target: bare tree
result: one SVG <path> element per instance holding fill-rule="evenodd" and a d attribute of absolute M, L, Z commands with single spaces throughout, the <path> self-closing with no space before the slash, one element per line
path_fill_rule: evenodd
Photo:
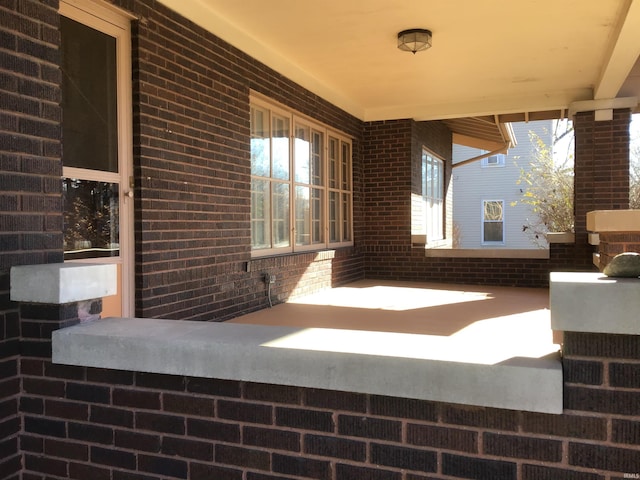
<path fill-rule="evenodd" d="M 530 206 L 531 215 L 523 226 L 523 231 L 527 232 L 535 244 L 542 248 L 546 247 L 547 243 L 546 235 L 550 232 L 572 232 L 574 228 L 574 211 L 573 207 L 574 191 L 573 146 L 573 128 L 571 122 L 555 122 L 552 138 L 552 145 L 548 145 L 534 132 L 529 132 L 529 138 L 534 149 L 528 163 L 528 168 L 522 168 L 517 184 L 521 186 L 522 199 L 518 202 Z M 566 148 L 564 152 L 557 151 Z M 519 203 L 515 201 L 512 205 Z"/>

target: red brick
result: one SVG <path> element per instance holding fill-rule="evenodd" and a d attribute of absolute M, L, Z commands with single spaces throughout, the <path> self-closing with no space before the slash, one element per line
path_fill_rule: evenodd
<path fill-rule="evenodd" d="M 281 426 L 300 429 L 321 431 L 328 432 L 332 432 L 335 428 L 332 414 L 327 411 L 307 410 L 303 409 L 276 407 L 276 425 Z"/>
<path fill-rule="evenodd" d="M 299 433 L 289 431 L 266 428 L 244 426 L 242 433 L 243 444 L 247 445 L 256 446 L 279 450 L 285 450 L 297 452 L 300 451 L 300 443 L 301 437 Z"/>
<path fill-rule="evenodd" d="M 340 435 L 362 437 L 383 440 L 400 441 L 402 428 L 400 421 L 378 419 L 369 417 L 340 415 L 338 418 L 338 431 Z"/>
<path fill-rule="evenodd" d="M 215 462 L 221 464 L 242 466 L 246 468 L 270 471 L 271 463 L 271 457 L 269 453 L 265 451 L 256 450 L 226 445 L 222 444 L 217 444 L 215 451 Z"/>
<path fill-rule="evenodd" d="M 407 442 L 412 445 L 425 446 L 450 450 L 454 450 L 472 453 L 478 452 L 478 435 L 475 431 L 424 425 L 423 425 L 407 424 Z"/>
<path fill-rule="evenodd" d="M 495 456 L 504 457 L 520 458 L 550 462 L 559 462 L 562 458 L 562 443 L 557 440 L 552 440 L 537 438 L 529 438 L 520 436 L 508 435 L 503 435 L 491 433 L 484 433 L 483 436 L 484 453 Z"/>

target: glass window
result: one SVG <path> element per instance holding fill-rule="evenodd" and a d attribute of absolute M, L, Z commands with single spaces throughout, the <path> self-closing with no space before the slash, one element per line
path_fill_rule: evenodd
<path fill-rule="evenodd" d="M 481 160 L 481 165 L 483 168 L 488 167 L 504 167 L 506 164 L 506 158 L 504 154 L 491 155 L 493 156 L 486 157 Z"/>
<path fill-rule="evenodd" d="M 351 144 L 349 139 L 307 119 L 298 118 L 294 112 L 288 112 L 261 100 L 252 99 L 251 116 L 251 168 L 252 176 L 251 221 L 252 250 L 257 254 L 264 254 L 320 248 L 352 242 Z"/>
<path fill-rule="evenodd" d="M 504 201 L 500 200 L 485 200 L 483 203 L 483 218 L 482 243 L 504 243 Z"/>
<path fill-rule="evenodd" d="M 444 162 L 431 154 L 425 149 L 423 149 L 422 156 L 423 199 L 426 213 L 426 234 L 427 242 L 440 240 L 444 239 Z"/>
<path fill-rule="evenodd" d="M 117 92 L 116 43 L 115 38 L 61 15 L 61 68 L 63 76 L 62 87 L 62 109 L 64 113 L 63 131 L 64 145 L 64 166 L 113 172 L 118 172 Z"/>
<path fill-rule="evenodd" d="M 119 235 L 119 197 L 118 184 L 86 180 L 63 178 L 64 229 L 64 260 L 74 259 L 118 256 L 120 252 Z"/>

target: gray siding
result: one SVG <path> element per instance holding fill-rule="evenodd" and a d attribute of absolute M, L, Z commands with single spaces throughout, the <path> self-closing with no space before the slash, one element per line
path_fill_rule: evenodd
<path fill-rule="evenodd" d="M 512 124 L 518 144 L 506 154 L 504 167 L 483 167 L 479 161 L 453 168 L 454 199 L 454 220 L 459 233 L 459 248 L 506 248 L 517 249 L 538 248 L 523 231 L 523 226 L 533 214 L 528 206 L 520 203 L 513 207 L 510 203 L 521 200 L 523 186 L 517 184 L 521 168 L 527 168 L 533 156 L 534 149 L 529 138 L 529 132 L 533 131 L 549 144 L 551 140 L 552 120 Z M 482 245 L 482 200 L 504 200 L 504 244 Z M 483 154 L 481 150 L 454 144 L 453 149 L 453 164 Z"/>

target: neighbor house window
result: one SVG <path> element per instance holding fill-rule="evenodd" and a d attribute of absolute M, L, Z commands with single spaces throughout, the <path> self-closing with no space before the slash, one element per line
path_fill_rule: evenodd
<path fill-rule="evenodd" d="M 444 212 L 443 208 L 444 186 L 444 162 L 431 154 L 430 152 L 423 148 L 422 155 L 422 165 L 423 193 L 426 212 L 426 236 L 427 242 L 442 240 L 444 237 Z"/>
<path fill-rule="evenodd" d="M 483 200 L 482 244 L 489 244 L 504 243 L 504 200 Z"/>
<path fill-rule="evenodd" d="M 316 249 L 352 244 L 352 217 L 351 142 L 347 137 L 311 120 L 261 99 L 251 98 L 251 231 L 253 252 L 258 255 Z"/>
<path fill-rule="evenodd" d="M 493 156 L 486 157 L 481 160 L 481 165 L 483 168 L 490 167 L 504 167 L 506 163 L 504 158 L 506 158 L 504 154 L 491 155 Z"/>

